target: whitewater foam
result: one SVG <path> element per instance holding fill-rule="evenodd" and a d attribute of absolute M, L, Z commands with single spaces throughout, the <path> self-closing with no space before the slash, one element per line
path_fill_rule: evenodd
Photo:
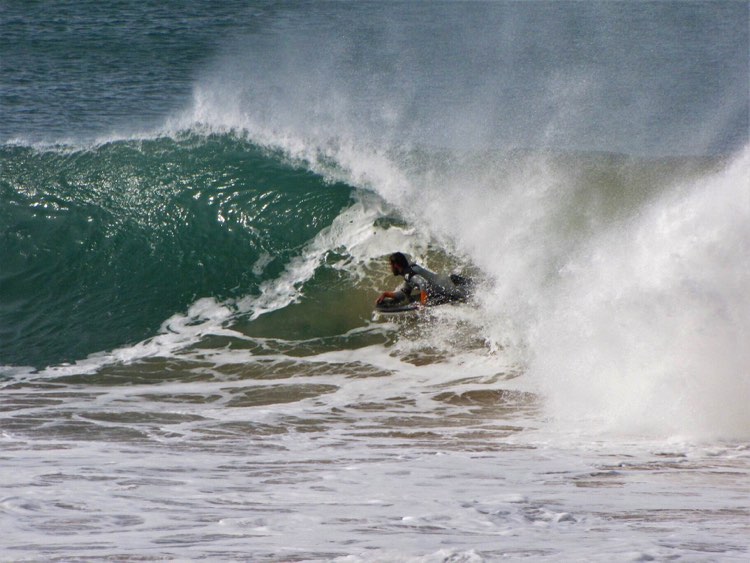
<path fill-rule="evenodd" d="M 746 288 L 750 273 L 750 150 L 746 149 L 723 172 L 700 179 L 670 194 L 636 218 L 591 241 L 585 251 L 565 265 L 560 282 L 547 297 L 546 305 L 532 336 L 534 355 L 529 371 L 544 392 L 552 415 L 562 424 L 657 435 L 682 435 L 700 438 L 747 438 L 750 427 L 750 352 L 746 344 L 750 328 L 750 299 Z"/>
<path fill-rule="evenodd" d="M 746 340 L 750 315 L 743 287 L 748 278 L 747 148 L 723 172 L 680 172 L 680 165 L 673 166 L 673 176 L 656 171 L 658 163 L 643 163 L 643 172 L 628 171 L 629 162 L 602 155 L 602 172 L 594 167 L 587 178 L 575 169 L 577 160 L 541 153 L 451 154 L 450 159 L 427 152 L 350 137 L 343 128 L 334 135 L 314 126 L 301 136 L 293 124 L 287 129 L 270 127 L 241 111 L 241 100 L 221 105 L 212 96 L 228 94 L 199 84 L 194 107 L 183 116 L 184 124 L 211 123 L 213 127 L 244 130 L 253 140 L 280 150 L 329 178 L 374 191 L 424 236 L 417 255 L 429 244 L 440 246 L 479 268 L 490 282 L 477 296 L 484 316 L 473 323 L 492 352 L 500 350 L 523 364 L 547 397 L 552 420 L 559 424 L 588 422 L 615 432 L 704 437 L 745 437 L 749 422 L 742 409 L 748 398 L 748 357 L 741 343 Z M 369 218 L 361 232 L 349 228 L 346 242 L 325 238 L 312 261 L 299 263 L 309 274 L 292 274 L 293 279 L 309 279 L 324 252 L 342 242 L 348 253 L 358 253 L 356 238 L 368 230 Z M 369 237 L 364 255 L 352 260 L 361 264 L 396 248 L 409 251 L 398 238 L 378 245 Z M 619 175 L 623 187 L 612 203 L 601 199 L 609 188 L 607 174 Z"/>

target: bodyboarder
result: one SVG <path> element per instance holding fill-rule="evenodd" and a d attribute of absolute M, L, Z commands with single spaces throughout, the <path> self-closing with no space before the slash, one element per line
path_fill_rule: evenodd
<path fill-rule="evenodd" d="M 376 305 L 383 306 L 390 303 L 394 304 L 417 301 L 422 305 L 436 305 L 450 302 L 465 301 L 469 296 L 471 282 L 467 278 L 454 274 L 447 276 L 434 273 L 414 263 L 410 263 L 406 256 L 399 251 L 389 256 L 390 267 L 393 274 L 404 278 L 402 285 L 394 291 L 385 291 L 377 298 Z"/>

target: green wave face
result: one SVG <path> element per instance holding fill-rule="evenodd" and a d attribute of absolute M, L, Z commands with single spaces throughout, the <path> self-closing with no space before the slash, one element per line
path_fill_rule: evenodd
<path fill-rule="evenodd" d="M 114 142 L 86 150 L 39 150 L 11 145 L 0 148 L 0 342 L 0 364 L 41 366 L 78 359 L 95 352 L 138 341 L 153 334 L 166 319 L 204 295 L 222 299 L 253 293 L 264 280 L 275 278 L 296 250 L 334 219 L 351 198 L 351 187 L 332 183 L 244 140 L 226 135 Z"/>

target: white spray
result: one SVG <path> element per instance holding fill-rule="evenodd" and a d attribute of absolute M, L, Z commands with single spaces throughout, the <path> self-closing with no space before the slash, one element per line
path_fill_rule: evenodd
<path fill-rule="evenodd" d="M 750 433 L 750 285 L 750 149 L 746 149 L 728 168 L 667 195 L 637 218 L 591 241 L 585 250 L 566 264 L 559 282 L 549 294 L 531 338 L 534 353 L 529 370 L 546 396 L 551 413 L 561 422 L 619 431 L 705 437 L 746 438 Z"/>
<path fill-rule="evenodd" d="M 427 13 L 413 5 L 400 18 L 392 8 L 375 9 L 365 17 L 330 22 L 324 10 L 287 15 L 310 32 L 289 34 L 281 18 L 278 30 L 236 39 L 195 84 L 193 105 L 171 122 L 170 127 L 244 132 L 255 142 L 279 148 L 318 171 L 374 191 L 437 242 L 475 263 L 491 280 L 478 297 L 483 311 L 482 332 L 494 351 L 516 354 L 527 362 L 529 381 L 544 395 L 553 420 L 560 424 L 588 422 L 617 432 L 734 436 L 750 434 L 744 407 L 748 402 L 748 296 L 748 148 L 721 173 L 670 177 L 649 172 L 621 181 L 626 188 L 606 206 L 597 201 L 623 163 L 605 163 L 601 184 L 577 176 L 575 150 L 594 149 L 644 155 L 700 154 L 726 137 L 739 138 L 739 129 L 726 125 L 747 118 L 747 96 L 734 86 L 747 82 L 741 52 L 728 43 L 704 44 L 706 57 L 723 57 L 733 62 L 713 78 L 728 83 L 711 98 L 680 99 L 695 111 L 672 116 L 675 88 L 683 80 L 705 80 L 705 67 L 680 57 L 651 58 L 663 39 L 650 26 L 633 27 L 632 13 L 618 5 L 530 7 L 510 3 L 472 8 L 469 15 Z M 669 19 L 669 32 L 701 42 L 709 35 Z M 598 24 L 579 29 L 558 25 L 561 17 Z M 712 122 L 713 108 L 721 106 L 723 118 Z M 570 161 L 561 166 L 557 150 L 567 153 Z M 637 80 L 639 97 L 631 96 Z"/>

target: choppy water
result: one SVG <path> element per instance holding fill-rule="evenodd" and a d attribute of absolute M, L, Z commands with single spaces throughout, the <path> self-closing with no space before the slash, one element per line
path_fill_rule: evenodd
<path fill-rule="evenodd" d="M 750 200 L 748 3 L 303 3 L 141 4 L 61 2 L 53 6 L 10 3 L 0 8 L 0 484 L 0 560 L 166 559 L 398 561 L 590 560 L 746 561 L 750 550 L 750 296 Z M 395 285 L 384 258 L 396 249 L 408 252 L 431 269 L 461 271 L 479 281 L 475 301 L 396 320 L 374 319 L 371 307 L 379 291 Z"/>

